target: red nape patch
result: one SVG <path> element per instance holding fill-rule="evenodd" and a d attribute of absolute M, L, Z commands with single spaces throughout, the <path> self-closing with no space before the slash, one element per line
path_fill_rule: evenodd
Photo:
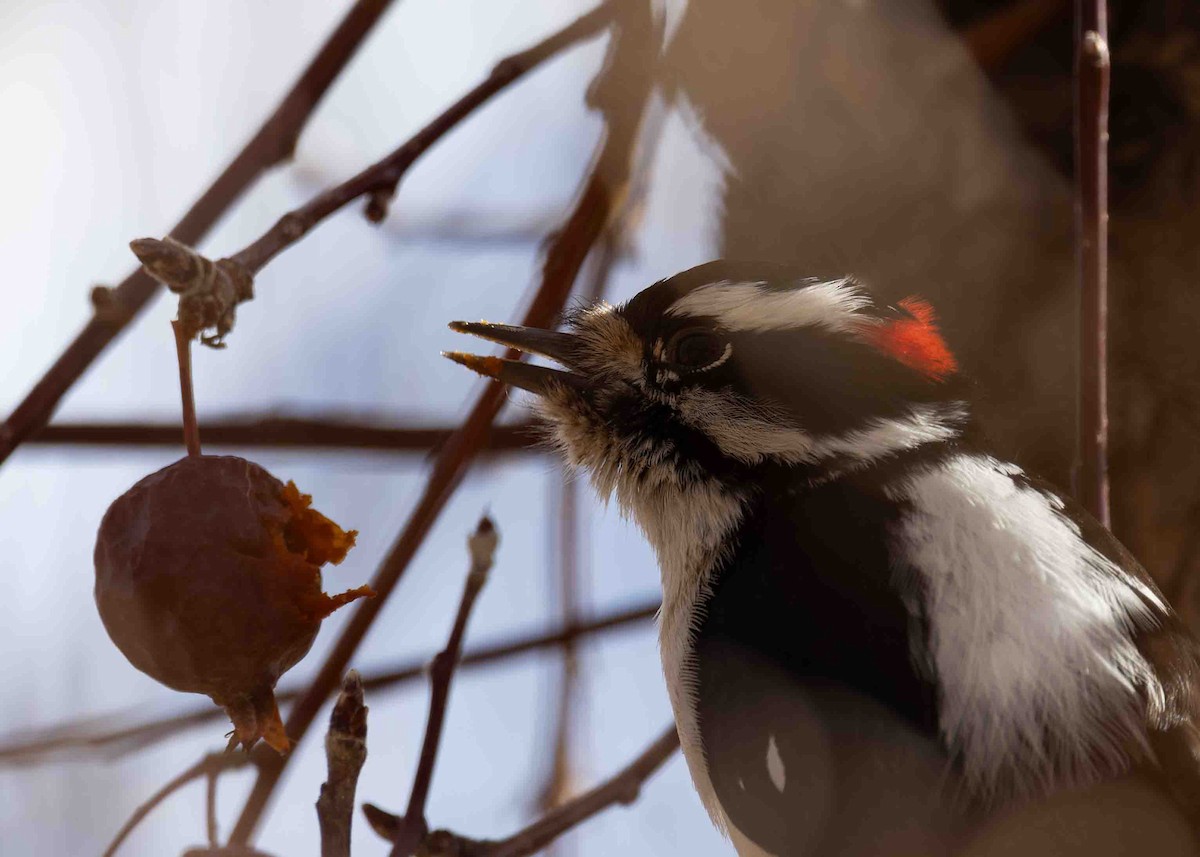
<path fill-rule="evenodd" d="M 909 317 L 886 321 L 879 325 L 867 329 L 866 336 L 871 345 L 904 364 L 922 373 L 933 380 L 940 381 L 957 371 L 957 364 L 936 326 L 935 312 L 930 304 L 916 297 L 907 297 L 899 302 L 899 306 Z"/>

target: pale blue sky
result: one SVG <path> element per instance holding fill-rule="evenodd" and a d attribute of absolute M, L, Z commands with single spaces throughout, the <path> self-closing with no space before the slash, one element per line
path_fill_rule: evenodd
<path fill-rule="evenodd" d="M 132 267 L 129 238 L 162 234 L 265 116 L 349 2 L 294 0 L 249 4 L 226 0 L 7 0 L 0 8 L 0 111 L 6 126 L 0 163 L 0 406 L 7 414 L 87 318 L 90 285 L 120 280 Z M 372 229 L 355 210 L 333 218 L 266 269 L 225 350 L 194 355 L 199 418 L 249 410 L 371 412 L 410 422 L 441 423 L 461 417 L 478 386 L 468 373 L 438 358 L 438 350 L 459 344 L 444 323 L 457 317 L 515 318 L 538 261 L 536 244 L 459 247 L 404 238 L 406 225 L 466 211 L 524 218 L 565 211 L 600 128 L 579 98 L 603 51 L 599 41 L 574 51 L 495 101 L 422 161 L 405 180 L 388 225 Z M 107 504 L 137 479 L 179 457 L 175 451 L 23 448 L 0 469 L 0 565 L 9 593 L 0 603 L 0 716 L 8 732 L 84 714 L 136 709 L 138 718 L 196 704 L 133 670 L 107 639 L 93 606 L 91 553 L 96 526 Z M 582 2 L 404 0 L 389 14 L 313 118 L 292 166 L 264 180 L 203 246 L 215 256 L 239 249 L 286 209 L 386 152 L 482 76 L 496 59 L 539 38 L 587 7 Z M 499 562 L 473 619 L 468 641 L 482 643 L 553 622 L 545 505 L 559 476 L 553 461 L 530 458 L 476 468 L 455 497 L 354 662 L 365 670 L 435 649 L 446 635 L 465 569 L 464 537 L 483 508 L 490 508 L 502 532 Z M 544 775 L 557 676 L 553 659 L 531 657 L 459 679 L 428 812 L 432 823 L 477 836 L 501 836 L 524 824 Z M 128 758 L 0 771 L 0 825 L 6 854 L 97 854 L 136 804 L 205 751 L 222 746 L 224 727 L 215 724 Z M 406 518 L 428 468 L 418 457 L 245 450 L 245 454 L 314 495 L 319 509 L 361 532 L 358 548 L 328 578 L 330 590 L 365 582 Z M 648 625 L 587 646 L 581 663 L 587 702 L 576 756 L 585 786 L 621 765 L 657 733 L 669 716 L 652 630 Z M 710 257 L 716 175 L 679 119 L 668 124 L 632 258 L 616 270 L 613 296 L 627 297 L 649 282 Z M 58 414 L 63 419 L 175 418 L 179 408 L 170 327 L 174 302 L 160 298 L 72 390 Z M 636 807 L 610 811 L 568 840 L 577 855 L 729 854 L 712 830 L 678 758 L 650 783 Z M 406 799 L 426 711 L 426 689 L 370 697 L 370 756 L 358 787 L 361 799 L 398 809 Z M 589 499 L 589 609 L 642 602 L 658 588 L 654 558 L 635 529 Z M 318 853 L 314 803 L 325 765 L 315 732 L 301 749 L 262 829 L 260 845 L 280 856 Z M 204 841 L 201 786 L 172 797 L 128 842 L 123 854 L 172 854 Z M 252 777 L 243 771 L 221 781 L 220 824 L 227 834 Z M 312 673 L 346 615 L 329 619 L 311 655 L 283 680 L 293 686 Z M 368 857 L 388 850 L 358 819 L 354 854 Z"/>

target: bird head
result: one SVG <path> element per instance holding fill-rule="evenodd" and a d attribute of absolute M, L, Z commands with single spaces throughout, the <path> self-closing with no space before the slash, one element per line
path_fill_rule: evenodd
<path fill-rule="evenodd" d="M 958 436 L 966 420 L 956 363 L 937 329 L 931 307 L 918 299 L 906 299 L 894 307 L 877 307 L 861 286 L 851 279 L 815 281 L 769 265 L 719 261 L 705 264 L 654 284 L 623 305 L 595 304 L 570 313 L 561 332 L 482 322 L 453 322 L 450 328 L 556 361 L 562 369 L 454 352 L 446 356 L 482 374 L 537 395 L 537 407 L 570 462 L 588 469 L 603 494 L 633 483 L 641 490 L 659 483 L 732 482 L 762 468 L 802 468 L 815 475 L 857 467 Z"/>

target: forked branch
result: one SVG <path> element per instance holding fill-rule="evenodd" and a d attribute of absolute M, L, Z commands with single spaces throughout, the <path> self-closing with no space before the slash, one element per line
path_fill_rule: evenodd
<path fill-rule="evenodd" d="M 321 835 L 321 857 L 350 857 L 351 829 L 358 777 L 367 755 L 366 742 L 368 709 L 365 705 L 362 678 L 356 670 L 349 670 L 343 681 L 342 689 L 331 713 L 330 724 L 326 737 L 327 781 L 322 785 L 316 805 Z"/>
<path fill-rule="evenodd" d="M 538 66 L 574 44 L 597 35 L 612 22 L 618 2 L 609 0 L 534 46 L 500 61 L 486 78 L 392 153 L 284 216 L 256 240 L 228 258 L 213 261 L 174 241 L 141 238 L 131 245 L 149 273 L 180 295 L 180 317 L 193 333 L 209 328 L 215 332 L 201 340 L 219 348 L 232 326 L 236 305 L 253 297 L 253 278 L 278 254 L 305 236 L 313 227 L 354 200 L 367 198 L 366 216 L 376 223 L 384 218 L 391 199 L 406 172 L 425 152 L 487 101 Z"/>
<path fill-rule="evenodd" d="M 187 244 L 197 243 L 249 186 L 270 168 L 289 158 L 310 115 L 393 0 L 357 0 L 278 106 L 243 149 L 168 234 Z M 93 291 L 94 316 L 0 427 L 0 464 L 34 431 L 45 425 L 65 393 L 79 379 L 95 359 L 156 294 L 159 285 L 140 268 L 114 288 L 99 288 Z"/>
<path fill-rule="evenodd" d="M 550 326 L 561 311 L 579 271 L 625 187 L 644 109 L 652 89 L 653 62 L 661 40 L 647 0 L 625 0 L 634 13 L 615 37 L 606 66 L 593 88 L 593 97 L 608 118 L 605 136 L 591 173 L 568 220 L 547 251 L 538 292 L 530 304 L 523 323 L 530 326 Z M 287 721 L 287 732 L 294 742 L 302 740 L 322 704 L 326 700 L 451 495 L 457 487 L 467 467 L 484 444 L 492 422 L 505 399 L 502 386 L 489 383 L 459 430 L 443 447 L 414 510 L 400 536 L 371 584 L 377 595 L 353 614 L 306 693 L 298 700 Z M 261 769 L 232 837 L 234 844 L 248 843 L 290 758 L 286 756 Z"/>
<path fill-rule="evenodd" d="M 448 441 L 454 429 L 447 426 L 421 428 L 388 426 L 380 422 L 367 422 L 336 414 L 306 418 L 250 414 L 206 421 L 204 437 L 206 446 L 245 449 L 249 447 L 368 450 L 429 453 L 435 452 Z M 178 446 L 180 426 L 173 422 L 143 423 L 139 422 L 83 423 L 53 423 L 36 432 L 25 442 L 40 445 L 94 445 L 119 447 Z M 539 454 L 545 452 L 545 445 L 539 446 L 537 433 L 527 424 L 493 426 L 485 447 L 487 452 L 504 454 L 519 453 Z"/>
<path fill-rule="evenodd" d="M 215 776 L 222 772 L 248 763 L 251 757 L 246 754 L 227 751 L 207 755 L 199 761 L 171 780 L 151 796 L 148 800 L 138 807 L 117 833 L 102 857 L 112 857 L 137 826 L 168 797 L 194 780 L 204 777 Z"/>
<path fill-rule="evenodd" d="M 636 801 L 643 783 L 680 747 L 676 727 L 672 724 L 644 751 L 625 768 L 607 781 L 563 805 L 523 830 L 505 839 L 490 845 L 480 857 L 525 857 L 536 853 L 562 834 L 616 803 L 628 805 Z"/>
<path fill-rule="evenodd" d="M 676 730 L 673 724 L 631 763 L 605 782 L 554 810 L 522 830 L 502 840 L 473 840 L 442 829 L 429 833 L 421 844 L 419 853 L 424 857 L 527 857 L 536 853 L 563 834 L 614 804 L 631 804 L 637 799 L 642 785 L 680 746 Z M 400 819 L 368 804 L 363 807 L 374 830 L 387 838 L 401 823 Z"/>
<path fill-rule="evenodd" d="M 454 622 L 445 648 L 434 657 L 430 669 L 431 686 L 430 705 L 422 748 L 406 812 L 397 827 L 393 841 L 392 857 L 410 857 L 428 833 L 425 808 L 439 750 L 451 685 L 460 658 L 468 620 L 478 596 L 486 582 L 493 564 L 498 538 L 493 522 L 486 516 L 480 520 L 476 530 L 468 540 L 471 562 Z"/>
<path fill-rule="evenodd" d="M 57 725 L 0 746 L 0 766 L 33 764 L 62 758 L 61 754 L 73 754 L 71 758 L 87 758 L 93 753 L 130 753 L 142 751 L 185 730 L 222 719 L 225 715 L 222 709 L 207 704 L 181 714 L 114 730 L 95 731 L 96 724 L 113 722 L 113 716 L 102 716 Z M 560 646 L 567 641 L 647 623 L 657 613 L 658 605 L 655 601 L 616 611 L 573 626 L 567 626 L 545 633 L 526 634 L 466 653 L 459 664 L 463 668 L 481 667 L 518 656 Z M 363 682 L 365 690 L 371 692 L 395 688 L 423 678 L 430 658 L 426 657 L 397 665 L 391 669 L 365 676 Z M 294 701 L 302 694 L 294 689 L 276 693 L 280 704 Z"/>

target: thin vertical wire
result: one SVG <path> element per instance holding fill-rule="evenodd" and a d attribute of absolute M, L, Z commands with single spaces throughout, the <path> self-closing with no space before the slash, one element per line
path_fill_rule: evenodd
<path fill-rule="evenodd" d="M 1110 524 L 1108 470 L 1107 359 L 1107 157 L 1110 66 L 1105 0 L 1077 0 L 1075 137 L 1076 141 L 1076 223 L 1081 335 L 1080 340 L 1079 427 L 1076 493 L 1081 502 L 1106 528 Z"/>
<path fill-rule="evenodd" d="M 547 511 L 552 548 L 550 567 L 552 588 L 556 591 L 559 616 L 564 627 L 574 627 L 580 620 L 580 554 L 579 487 L 564 467 L 559 466 L 551 487 L 552 499 Z M 555 732 L 550 771 L 538 800 L 540 815 L 559 807 L 570 798 L 574 778 L 571 764 L 578 691 L 578 648 L 576 640 L 565 640 L 560 647 L 561 663 L 559 690 L 555 715 Z M 567 850 L 563 840 L 548 845 L 545 854 L 554 857 L 565 857 Z"/>

